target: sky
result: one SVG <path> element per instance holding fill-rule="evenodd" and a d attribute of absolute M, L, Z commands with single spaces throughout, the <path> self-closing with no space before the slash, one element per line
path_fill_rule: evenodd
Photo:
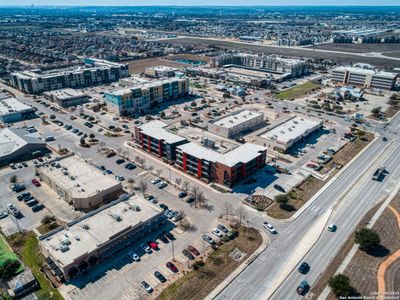
<path fill-rule="evenodd" d="M 351 6 L 355 5 L 376 6 L 400 6 L 400 0 L 383 0 L 379 1 L 373 0 L 337 0 L 333 1 L 309 0 L 238 0 L 234 1 L 230 0 L 168 0 L 82 0 L 11 0 L 0 0 L 0 6 L 4 5 L 43 5 L 88 6 L 142 6 L 165 5 L 188 6 L 195 6 L 200 5 L 209 6 L 229 6 L 233 5 L 238 6 L 285 6 L 296 5 L 303 6 L 307 5 L 320 6 Z"/>

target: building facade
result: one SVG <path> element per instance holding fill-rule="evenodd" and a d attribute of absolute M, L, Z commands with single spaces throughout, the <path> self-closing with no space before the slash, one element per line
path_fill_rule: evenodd
<path fill-rule="evenodd" d="M 46 99 L 47 99 L 55 103 L 64 108 L 83 104 L 88 102 L 90 100 L 89 99 L 88 95 L 78 90 L 76 90 L 69 88 L 58 90 L 46 92 L 43 93 Z"/>
<path fill-rule="evenodd" d="M 258 55 L 242 53 L 237 53 L 235 54 L 224 54 L 213 58 L 211 64 L 214 67 L 222 67 L 226 65 L 233 65 L 262 70 L 274 73 L 285 74 L 290 74 L 291 77 L 295 77 L 302 76 L 309 73 L 309 68 L 308 64 L 304 61 L 296 59 L 291 59 L 283 58 L 271 55 Z"/>
<path fill-rule="evenodd" d="M 171 79 L 155 81 L 143 84 L 141 84 L 128 88 L 105 94 L 108 111 L 115 114 L 123 116 L 127 116 L 144 113 L 150 108 L 162 103 L 188 96 L 189 92 L 189 79 L 185 78 L 171 78 Z"/>
<path fill-rule="evenodd" d="M 125 194 L 118 199 L 67 224 L 48 233 L 38 237 L 40 250 L 44 256 L 47 264 L 45 270 L 49 277 L 60 282 L 67 282 L 72 278 L 77 277 L 86 272 L 98 264 L 112 257 L 118 252 L 124 249 L 129 245 L 147 237 L 165 223 L 166 219 L 161 208 L 145 200 L 138 197 L 130 197 Z"/>
<path fill-rule="evenodd" d="M 37 109 L 21 102 L 17 98 L 6 96 L 2 98 L 0 94 L 0 122 L 7 123 L 13 123 L 31 119 L 36 117 L 35 113 Z"/>
<path fill-rule="evenodd" d="M 360 86 L 368 88 L 387 89 L 393 89 L 396 83 L 397 75 L 396 73 L 385 72 L 368 69 L 359 68 L 355 67 L 339 67 L 331 70 L 331 78 L 332 80 L 340 83 Z"/>
<path fill-rule="evenodd" d="M 114 200 L 118 198 L 123 192 L 121 183 L 109 175 L 104 173 L 92 165 L 74 155 L 57 160 L 40 164 L 36 166 L 36 172 L 39 178 L 52 189 L 63 199 L 70 204 L 77 210 L 88 211 L 95 209 L 102 205 Z"/>
<path fill-rule="evenodd" d="M 81 67 L 83 66 L 48 71 L 34 70 L 11 73 L 10 85 L 21 91 L 28 94 L 39 94 L 43 92 L 48 91 L 66 88 L 83 88 L 117 81 L 121 78 L 129 76 L 128 65 L 126 64 L 121 64 L 95 59 L 85 59 L 86 67 Z"/>

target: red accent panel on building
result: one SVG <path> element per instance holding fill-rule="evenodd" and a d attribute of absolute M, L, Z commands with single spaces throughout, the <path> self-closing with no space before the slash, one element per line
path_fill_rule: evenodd
<path fill-rule="evenodd" d="M 198 159 L 197 173 L 198 177 L 201 177 L 202 175 L 202 163 L 201 159 Z"/>
<path fill-rule="evenodd" d="M 246 177 L 246 165 L 244 162 L 241 166 L 241 172 L 242 178 Z"/>
<path fill-rule="evenodd" d="M 186 171 L 187 169 L 186 165 L 187 161 L 187 157 L 185 152 L 183 152 L 183 158 L 182 156 L 183 164 L 183 170 Z"/>
<path fill-rule="evenodd" d="M 141 144 L 143 150 L 144 148 L 144 135 L 142 134 L 140 134 Z"/>
<path fill-rule="evenodd" d="M 159 156 L 162 157 L 162 143 L 160 139 L 158 142 L 158 148 Z"/>
<path fill-rule="evenodd" d="M 151 138 L 152 137 L 148 136 L 148 152 L 151 152 Z"/>

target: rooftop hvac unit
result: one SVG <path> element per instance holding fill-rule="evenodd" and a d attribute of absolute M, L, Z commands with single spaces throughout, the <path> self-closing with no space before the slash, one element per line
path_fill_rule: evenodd
<path fill-rule="evenodd" d="M 61 252 L 65 252 L 69 250 L 70 248 L 68 246 L 64 245 L 60 247 Z"/>
<path fill-rule="evenodd" d="M 294 120 L 296 121 L 293 121 L 294 124 L 298 124 L 298 121 Z"/>
<path fill-rule="evenodd" d="M 135 211 L 140 211 L 140 207 L 137 205 L 132 205 L 132 209 Z"/>
<path fill-rule="evenodd" d="M 112 213 L 110 214 L 112 218 L 118 222 L 122 221 L 122 220 L 121 216 L 117 213 Z"/>
<path fill-rule="evenodd" d="M 81 227 L 84 228 L 82 229 L 89 230 L 90 226 L 89 228 L 89 225 L 85 224 Z"/>

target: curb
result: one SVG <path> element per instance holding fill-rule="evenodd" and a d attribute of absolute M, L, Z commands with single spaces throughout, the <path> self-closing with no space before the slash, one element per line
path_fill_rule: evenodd
<path fill-rule="evenodd" d="M 206 300 L 210 300 L 214 299 L 235 279 L 240 275 L 242 271 L 243 271 L 256 260 L 261 253 L 268 247 L 270 240 L 268 236 L 264 231 L 256 229 L 258 230 L 258 231 L 261 235 L 263 239 L 263 241 L 259 248 L 251 255 L 237 268 L 222 282 L 209 294 L 203 299 Z"/>

